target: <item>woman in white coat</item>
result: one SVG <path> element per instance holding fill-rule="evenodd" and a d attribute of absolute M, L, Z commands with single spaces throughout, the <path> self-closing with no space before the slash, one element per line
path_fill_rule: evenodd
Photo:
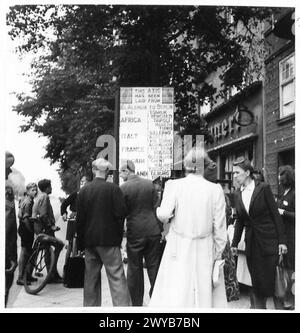
<path fill-rule="evenodd" d="M 168 223 L 171 219 L 169 232 L 167 236 L 167 242 L 158 273 L 149 306 L 165 308 L 174 307 L 203 307 L 207 308 L 216 307 L 227 307 L 223 271 L 221 267 L 218 287 L 214 287 L 212 279 L 213 271 L 221 261 L 221 257 L 227 241 L 224 193 L 220 185 L 209 182 L 203 178 L 204 167 L 210 161 L 203 148 L 191 150 L 187 155 L 184 161 L 187 177 L 176 180 L 170 180 L 166 183 L 163 198 L 161 205 L 157 210 L 157 216 L 164 223 Z"/>

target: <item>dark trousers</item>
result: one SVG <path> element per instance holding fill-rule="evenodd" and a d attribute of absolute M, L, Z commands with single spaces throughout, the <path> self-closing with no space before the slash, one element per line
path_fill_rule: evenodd
<path fill-rule="evenodd" d="M 101 306 L 101 270 L 103 265 L 105 267 L 110 289 L 113 305 L 114 306 L 130 306 L 131 302 L 123 266 L 121 255 L 120 247 L 107 247 L 98 246 L 85 249 L 85 267 L 84 290 L 84 306 Z"/>
<path fill-rule="evenodd" d="M 258 293 L 253 290 L 251 290 L 250 294 L 251 308 L 258 309 L 266 309 L 267 301 L 267 297 L 259 295 Z M 273 300 L 275 308 L 279 310 L 284 309 L 284 305 L 283 300 L 280 299 L 274 296 L 273 295 Z"/>
<path fill-rule="evenodd" d="M 161 253 L 160 235 L 151 236 L 138 238 L 127 238 L 127 246 L 128 266 L 127 275 L 128 285 L 132 301 L 132 306 L 143 306 L 144 286 L 143 259 L 144 257 L 150 284 L 150 291 L 149 293 L 151 298 L 151 296 L 155 281 L 159 266 Z"/>

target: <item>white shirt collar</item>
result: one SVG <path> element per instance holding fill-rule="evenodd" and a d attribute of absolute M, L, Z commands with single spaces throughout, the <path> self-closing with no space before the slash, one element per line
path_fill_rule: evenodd
<path fill-rule="evenodd" d="M 245 191 L 243 190 L 249 191 L 253 191 L 255 187 L 255 183 L 253 179 L 247 186 L 241 186 L 241 192 Z"/>

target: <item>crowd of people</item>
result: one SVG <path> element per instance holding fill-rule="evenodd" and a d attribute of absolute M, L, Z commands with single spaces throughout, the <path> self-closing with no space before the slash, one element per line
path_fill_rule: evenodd
<path fill-rule="evenodd" d="M 148 307 L 184 307 L 226 308 L 228 302 L 239 300 L 240 292 L 236 271 L 238 248 L 244 229 L 246 265 L 251 278 L 251 308 L 266 309 L 267 297 L 273 297 L 275 309 L 294 309 L 294 293 L 290 285 L 284 298 L 275 297 L 275 271 L 280 256 L 284 257 L 284 265 L 292 281 L 295 273 L 295 187 L 294 170 L 288 165 L 279 167 L 279 195 L 275 199 L 268 184 L 264 180 L 261 173 L 256 173 L 248 159 L 237 160 L 233 167 L 233 178 L 238 186 L 231 201 L 217 179 L 217 167 L 204 150 L 199 148 L 190 150 L 184 160 L 185 178 L 168 180 L 165 184 L 162 196 L 158 194 L 156 183 L 138 176 L 133 162 L 129 160 L 120 167 L 120 173 L 123 183 L 119 186 L 107 180 L 113 166 L 105 159 L 99 158 L 92 162 L 93 180 L 88 182 L 85 176 L 81 179 L 79 191 L 73 193 L 61 204 L 61 216 L 68 221 L 66 238 L 68 242 L 66 263 L 74 246 L 73 241 L 76 234 L 78 251 L 84 252 L 85 264 L 83 306 L 101 306 L 102 301 L 101 282 L 101 269 L 105 266 L 113 306 L 144 306 L 144 267 L 147 272 L 150 283 Z M 19 268 L 17 284 L 22 285 L 24 281 L 24 266 L 31 252 L 35 231 L 33 221 L 42 218 L 52 236 L 57 229 L 49 197 L 52 181 L 45 179 L 27 185 L 24 197 L 20 202 L 18 213 L 19 222 L 18 233 L 21 239 L 21 247 L 18 264 Z M 6 190 L 6 302 L 17 263 L 16 234 L 16 220 L 13 194 L 7 185 Z M 126 228 L 127 275 L 122 261 L 121 246 Z M 59 283 L 63 280 L 55 269 L 50 282 Z M 234 224 L 234 234 L 231 240 L 226 229 Z M 62 246 L 55 247 L 55 258 L 59 256 Z M 69 207 L 72 219 L 67 219 Z"/>

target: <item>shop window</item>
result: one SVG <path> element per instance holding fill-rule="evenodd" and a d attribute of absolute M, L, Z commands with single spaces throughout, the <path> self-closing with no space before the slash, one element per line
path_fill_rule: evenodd
<path fill-rule="evenodd" d="M 280 117 L 283 118 L 295 113 L 295 72 L 294 68 L 295 60 L 295 56 L 294 54 L 282 60 L 279 64 L 280 78 Z"/>
<path fill-rule="evenodd" d="M 279 153 L 278 156 L 278 166 L 287 165 L 289 165 L 295 168 L 295 150 L 293 149 L 289 149 L 291 150 L 286 150 Z"/>

